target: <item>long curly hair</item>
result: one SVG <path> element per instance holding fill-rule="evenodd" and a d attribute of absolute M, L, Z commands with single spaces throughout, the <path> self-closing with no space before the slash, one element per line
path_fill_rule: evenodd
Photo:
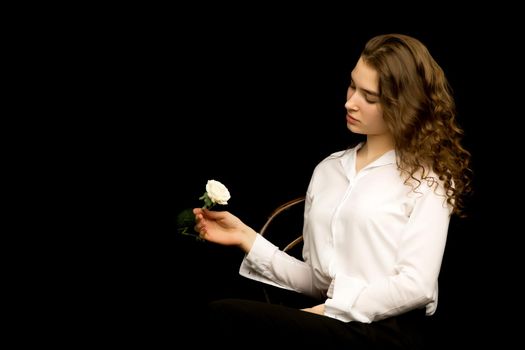
<path fill-rule="evenodd" d="M 365 63 L 377 70 L 379 77 L 379 91 L 384 120 L 393 136 L 397 156 L 397 165 L 400 171 L 406 175 L 406 183 L 416 181 L 415 189 L 420 186 L 422 180 L 433 184 L 440 180 L 444 186 L 447 203 L 452 206 L 453 213 L 463 217 L 464 198 L 471 190 L 471 170 L 469 166 L 471 155 L 461 144 L 463 132 L 456 122 L 456 109 L 449 84 L 442 69 L 433 58 L 426 47 L 417 39 L 402 34 L 388 34 L 374 37 L 368 41 L 361 55 Z"/>

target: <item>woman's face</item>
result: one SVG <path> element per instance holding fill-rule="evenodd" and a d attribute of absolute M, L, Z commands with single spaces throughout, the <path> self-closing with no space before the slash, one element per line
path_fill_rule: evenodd
<path fill-rule="evenodd" d="M 347 92 L 347 99 L 345 106 L 347 112 L 346 116 L 347 126 L 352 132 L 372 136 L 379 136 L 389 134 L 387 127 L 383 119 L 383 115 L 380 103 L 378 75 L 377 71 L 369 66 L 360 58 L 357 63 L 351 74 L 351 82 Z"/>

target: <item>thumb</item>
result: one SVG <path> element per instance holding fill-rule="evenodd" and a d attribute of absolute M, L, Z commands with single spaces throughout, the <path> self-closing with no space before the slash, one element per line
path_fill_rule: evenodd
<path fill-rule="evenodd" d="M 214 211 L 207 209 L 202 209 L 202 212 L 207 218 L 217 220 L 221 219 L 226 217 L 227 213 L 226 211 Z"/>

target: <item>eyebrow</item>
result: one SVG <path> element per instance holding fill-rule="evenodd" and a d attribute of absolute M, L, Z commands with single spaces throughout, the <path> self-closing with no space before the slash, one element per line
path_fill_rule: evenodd
<path fill-rule="evenodd" d="M 376 97 L 380 97 L 380 94 L 377 92 L 376 92 L 366 89 L 360 87 L 360 89 L 364 91 L 366 93 L 372 95 Z M 353 78 L 351 73 L 351 80 L 355 85 L 355 80 Z"/>

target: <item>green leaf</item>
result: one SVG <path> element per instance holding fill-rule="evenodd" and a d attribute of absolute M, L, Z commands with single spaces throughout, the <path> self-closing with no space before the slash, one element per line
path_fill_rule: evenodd
<path fill-rule="evenodd" d="M 193 209 L 189 208 L 182 211 L 178 214 L 176 219 L 178 228 L 191 227 L 195 226 L 195 216 L 193 213 Z"/>
<path fill-rule="evenodd" d="M 193 237 L 196 241 L 205 242 L 205 240 L 198 235 L 194 229 L 195 223 L 195 216 L 193 213 L 193 209 L 189 208 L 180 212 L 177 216 L 176 220 L 177 232 L 183 235 Z"/>

